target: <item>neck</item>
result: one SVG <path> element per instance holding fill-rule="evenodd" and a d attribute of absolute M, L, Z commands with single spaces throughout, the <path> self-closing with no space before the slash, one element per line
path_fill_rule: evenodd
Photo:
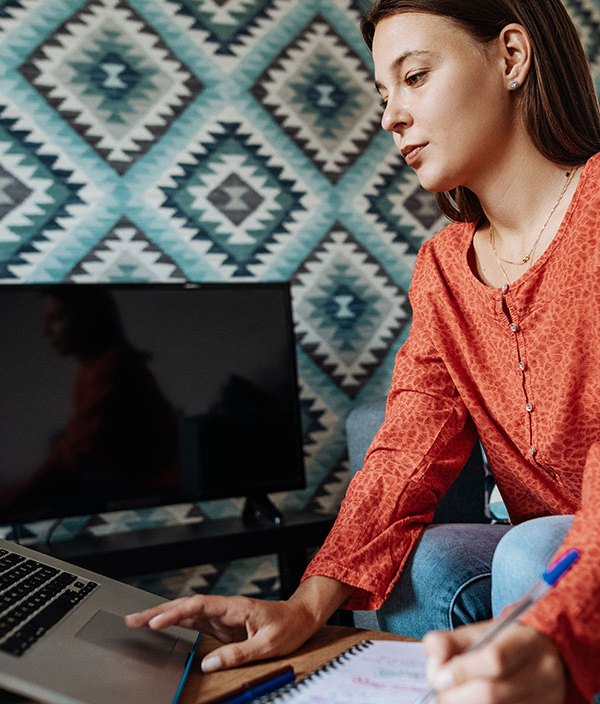
<path fill-rule="evenodd" d="M 519 157 L 498 165 L 481 183 L 476 184 L 472 190 L 476 193 L 488 220 L 504 242 L 512 242 L 515 247 L 520 242 L 531 242 L 532 234 L 539 231 L 557 200 L 566 181 L 566 173 L 569 169 L 549 161 L 533 148 L 531 153 L 522 153 Z M 568 199 L 564 197 L 557 209 L 568 206 Z"/>
<path fill-rule="evenodd" d="M 478 197 L 490 225 L 484 223 L 477 229 L 473 242 L 478 276 L 483 282 L 496 287 L 515 281 L 541 256 L 555 235 L 563 219 L 577 184 L 578 167 L 565 167 L 549 161 L 530 145 L 526 143 L 511 154 L 509 149 L 493 160 L 493 167 L 479 180 L 473 179 L 471 183 L 465 183 Z M 566 176 L 568 171 L 572 174 L 571 180 Z"/>

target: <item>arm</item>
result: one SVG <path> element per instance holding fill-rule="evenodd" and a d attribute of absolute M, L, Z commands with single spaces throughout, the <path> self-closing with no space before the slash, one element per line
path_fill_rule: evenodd
<path fill-rule="evenodd" d="M 435 508 L 463 467 L 474 445 L 476 434 L 471 418 L 447 368 L 432 342 L 426 312 L 429 306 L 426 277 L 422 275 L 422 256 L 420 252 L 411 287 L 411 301 L 414 313 L 409 337 L 398 353 L 387 403 L 385 419 L 368 452 L 363 467 L 351 482 L 334 527 L 320 552 L 308 567 L 307 576 L 318 574 L 340 579 L 357 588 L 345 606 L 352 609 L 378 609 L 389 594 L 423 529 L 432 522 Z"/>

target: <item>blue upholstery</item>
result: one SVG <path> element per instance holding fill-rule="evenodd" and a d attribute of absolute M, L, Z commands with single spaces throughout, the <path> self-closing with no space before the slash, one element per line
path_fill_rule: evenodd
<path fill-rule="evenodd" d="M 477 443 L 463 470 L 440 503 L 434 517 L 434 523 L 448 523 L 453 522 L 470 523 L 489 522 L 485 512 L 485 495 L 483 461 L 480 445 Z M 381 399 L 362 404 L 354 409 L 349 415 L 346 422 L 347 443 L 350 473 L 353 475 L 362 468 L 364 458 L 373 438 L 383 421 L 385 410 L 385 400 Z"/>

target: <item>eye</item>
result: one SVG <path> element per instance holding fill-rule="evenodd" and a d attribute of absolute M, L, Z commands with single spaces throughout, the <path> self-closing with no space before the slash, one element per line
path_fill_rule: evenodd
<path fill-rule="evenodd" d="M 424 81 L 427 73 L 426 71 L 414 71 L 416 72 L 406 75 L 405 82 L 410 86 L 414 86 L 418 85 Z"/>
<path fill-rule="evenodd" d="M 380 101 L 380 105 L 381 109 L 385 111 L 385 110 L 387 107 L 387 99 L 383 99 L 383 97 Z"/>

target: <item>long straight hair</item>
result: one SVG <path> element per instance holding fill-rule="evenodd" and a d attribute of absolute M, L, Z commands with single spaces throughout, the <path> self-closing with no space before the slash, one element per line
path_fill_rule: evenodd
<path fill-rule="evenodd" d="M 521 24 L 529 34 L 533 49 L 532 63 L 529 75 L 520 90 L 518 98 L 528 132 L 538 151 L 552 162 L 567 166 L 580 165 L 600 150 L 600 111 L 588 62 L 577 31 L 561 0 L 374 0 L 372 7 L 361 19 L 361 31 L 367 44 L 371 49 L 377 23 L 388 16 L 410 11 L 433 14 L 452 19 L 479 42 L 486 43 L 495 39 L 506 25 L 513 23 Z M 435 194 L 438 204 L 446 216 L 455 221 L 475 221 L 485 216 L 475 193 L 464 187 L 460 186 L 450 191 Z"/>

